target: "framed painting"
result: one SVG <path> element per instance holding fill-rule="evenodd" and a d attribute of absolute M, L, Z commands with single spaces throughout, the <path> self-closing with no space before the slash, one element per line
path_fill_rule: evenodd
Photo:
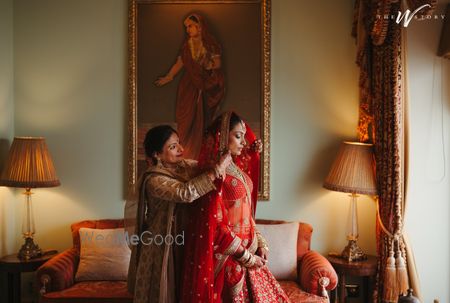
<path fill-rule="evenodd" d="M 129 0 L 129 69 L 128 182 L 129 190 L 134 190 L 138 177 L 148 168 L 142 144 L 146 133 L 151 127 L 162 124 L 168 124 L 177 129 L 187 158 L 196 158 L 204 131 L 213 118 L 225 110 L 234 110 L 246 121 L 263 143 L 263 149 L 261 157 L 261 175 L 259 187 L 259 200 L 269 200 L 270 98 L 270 0 L 221 0 L 211 1 L 197 0 L 176 1 L 166 0 Z M 201 24 L 194 28 L 192 24 Z"/>

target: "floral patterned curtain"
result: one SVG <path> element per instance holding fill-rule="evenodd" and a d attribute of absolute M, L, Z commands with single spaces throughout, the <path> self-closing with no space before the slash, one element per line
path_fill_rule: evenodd
<path fill-rule="evenodd" d="M 428 14 L 435 6 L 437 1 L 411 0 L 406 2 L 404 8 L 399 0 L 356 0 L 352 33 L 357 42 L 357 58 L 356 62 L 360 69 L 359 83 L 360 101 L 358 132 L 361 142 L 372 142 L 374 146 L 378 192 L 378 218 L 376 227 L 378 262 L 378 269 L 373 302 L 396 302 L 399 294 L 405 293 L 408 287 L 412 287 L 417 295 L 421 296 L 411 249 L 403 236 L 402 224 L 404 220 L 406 172 L 405 158 L 407 152 L 405 148 L 406 128 L 405 117 L 406 101 L 404 48 L 402 44 L 402 25 L 395 22 L 399 11 L 414 10 L 425 4 L 431 5 L 420 10 L 420 14 Z"/>

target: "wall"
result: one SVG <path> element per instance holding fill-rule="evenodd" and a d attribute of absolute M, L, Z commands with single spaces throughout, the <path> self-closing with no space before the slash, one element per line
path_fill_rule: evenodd
<path fill-rule="evenodd" d="M 14 134 L 14 114 L 13 91 L 13 1 L 11 0 L 0 1 L 0 172 L 3 168 Z M 14 228 L 15 223 L 15 208 L 13 190 L 4 187 L 0 187 L 0 256 L 14 252 L 13 248 L 16 232 Z"/>
<path fill-rule="evenodd" d="M 442 302 L 450 302 L 450 291 L 448 287 L 450 283 L 450 249 L 449 245 L 450 233 L 449 217 L 450 213 L 449 160 L 450 155 L 449 140 L 450 127 L 449 123 L 450 87 L 450 61 L 436 57 L 442 25 L 442 21 L 425 21 L 421 22 L 412 22 L 407 31 L 408 45 L 408 64 L 410 107 L 410 158 L 409 165 L 410 169 L 408 211 L 407 215 L 406 228 L 413 246 L 424 298 L 424 302 L 432 302 L 434 298 L 438 298 Z M 441 1 L 436 14 L 443 13 L 446 1 Z"/>
<path fill-rule="evenodd" d="M 38 1 L 16 0 L 14 4 L 15 106 L 15 135 L 45 136 L 62 186 L 56 188 L 36 189 L 33 197 L 37 232 L 36 238 L 41 247 L 63 249 L 71 245 L 69 224 L 84 219 L 115 218 L 123 215 L 123 188 L 125 172 L 126 87 L 127 75 L 127 0 L 92 0 L 69 1 L 43 0 Z"/>
<path fill-rule="evenodd" d="M 305 221 L 313 224 L 314 232 L 312 244 L 313 248 L 323 253 L 331 251 L 340 252 L 346 244 L 346 226 L 350 200 L 347 195 L 322 189 L 322 184 L 336 155 L 341 140 L 355 140 L 358 111 L 358 73 L 355 63 L 355 45 L 351 33 L 353 7 L 351 2 L 327 1 L 306 1 L 284 0 L 272 2 L 272 103 L 271 154 L 271 202 L 258 204 L 258 217 Z M 368 253 L 375 253 L 375 238 L 374 234 L 375 212 L 374 203 L 366 197 L 361 197 L 358 202 L 360 221 L 360 246 Z"/>

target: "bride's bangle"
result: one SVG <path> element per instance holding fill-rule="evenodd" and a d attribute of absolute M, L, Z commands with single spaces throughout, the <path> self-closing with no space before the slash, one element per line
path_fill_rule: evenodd
<path fill-rule="evenodd" d="M 238 260 L 241 264 L 245 264 L 248 261 L 251 256 L 251 255 L 247 249 L 245 249 L 244 252 L 241 257 L 237 258 L 237 262 Z"/>
<path fill-rule="evenodd" d="M 254 255 L 250 255 L 250 257 L 248 261 L 243 264 L 244 266 L 249 268 L 254 266 L 256 262 L 256 259 Z"/>

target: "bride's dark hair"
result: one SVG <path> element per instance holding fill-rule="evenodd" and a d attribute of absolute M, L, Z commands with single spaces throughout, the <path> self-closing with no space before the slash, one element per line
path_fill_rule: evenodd
<path fill-rule="evenodd" d="M 207 129 L 206 134 L 211 134 L 217 131 L 221 127 L 222 115 L 218 117 L 217 117 Z M 230 122 L 229 129 L 230 131 L 238 124 L 243 122 L 242 118 L 238 115 L 236 113 L 232 112 L 230 118 Z"/>

